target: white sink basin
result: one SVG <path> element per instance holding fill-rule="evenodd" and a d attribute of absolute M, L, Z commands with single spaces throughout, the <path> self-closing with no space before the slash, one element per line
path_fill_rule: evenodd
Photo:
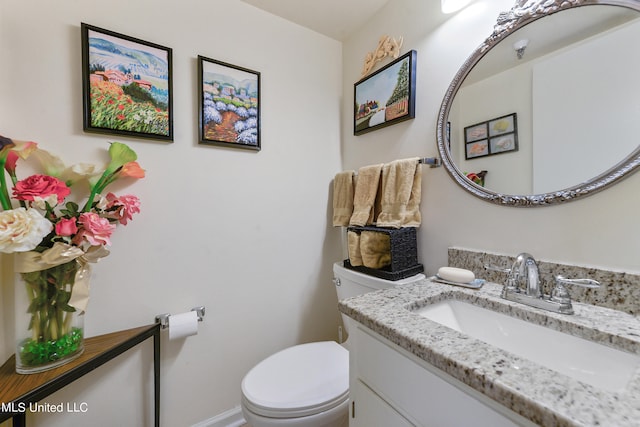
<path fill-rule="evenodd" d="M 447 300 L 415 310 L 417 314 L 489 344 L 593 386 L 610 391 L 622 391 L 640 366 L 640 356 L 622 351 L 584 339 L 576 337 L 474 305 L 456 300 Z"/>

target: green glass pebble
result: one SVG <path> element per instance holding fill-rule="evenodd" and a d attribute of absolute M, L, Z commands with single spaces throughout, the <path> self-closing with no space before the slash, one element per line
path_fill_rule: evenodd
<path fill-rule="evenodd" d="M 73 354 L 79 350 L 81 346 L 83 338 L 83 331 L 79 328 L 74 328 L 70 333 L 58 339 L 39 343 L 29 339 L 23 341 L 20 347 L 20 359 L 23 365 L 28 366 L 34 366 L 41 365 L 53 362 Z"/>

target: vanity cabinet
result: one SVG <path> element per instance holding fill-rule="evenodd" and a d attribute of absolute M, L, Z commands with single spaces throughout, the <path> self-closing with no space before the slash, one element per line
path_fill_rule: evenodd
<path fill-rule="evenodd" d="M 410 427 L 414 426 L 390 405 L 365 384 L 361 380 L 357 380 L 349 386 L 352 396 L 351 409 L 349 427 L 366 427 L 379 426 Z M 356 408 L 356 400 L 357 402 L 357 411 Z"/>
<path fill-rule="evenodd" d="M 359 323 L 350 342 L 350 385 L 351 394 L 350 417 L 350 427 L 426 426 L 443 427 L 457 427 L 461 426 L 492 427 L 535 426 L 530 421 L 491 400 L 487 397 L 411 354 L 365 327 Z"/>

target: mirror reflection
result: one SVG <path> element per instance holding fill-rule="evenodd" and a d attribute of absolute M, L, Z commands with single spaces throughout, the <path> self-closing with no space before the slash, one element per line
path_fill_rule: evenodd
<path fill-rule="evenodd" d="M 449 128 L 444 137 L 450 160 L 462 175 L 486 171 L 483 184 L 487 190 L 501 194 L 532 195 L 554 192 L 587 182 L 604 173 L 638 149 L 635 125 L 640 115 L 640 80 L 636 77 L 640 64 L 640 51 L 634 45 L 640 38 L 640 12 L 630 8 L 610 5 L 591 5 L 565 10 L 548 15 L 514 31 L 489 50 L 466 75 L 459 85 L 450 104 L 446 121 Z"/>

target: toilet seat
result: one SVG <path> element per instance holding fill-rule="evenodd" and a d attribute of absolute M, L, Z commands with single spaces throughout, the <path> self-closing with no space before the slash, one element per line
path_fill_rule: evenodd
<path fill-rule="evenodd" d="M 349 379 L 349 360 L 348 351 L 334 341 L 327 341 L 299 345 L 285 349 L 267 358 L 254 367 L 244 378 L 241 386 L 243 403 L 252 413 L 271 418 L 294 418 L 312 415 L 337 407 L 348 399 Z"/>

